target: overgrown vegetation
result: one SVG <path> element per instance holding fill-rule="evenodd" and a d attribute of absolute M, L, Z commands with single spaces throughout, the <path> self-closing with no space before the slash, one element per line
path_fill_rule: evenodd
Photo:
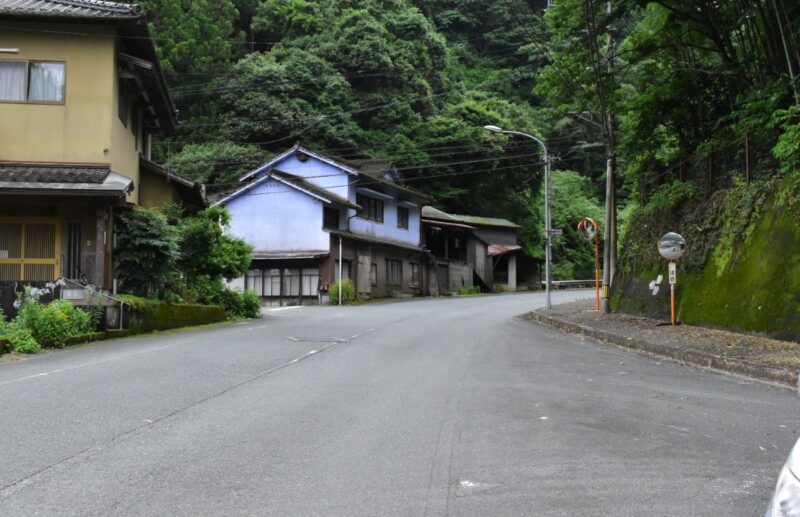
<path fill-rule="evenodd" d="M 260 313 L 260 301 L 254 293 L 239 293 L 229 290 L 224 281 L 245 276 L 251 261 L 251 247 L 241 239 L 225 235 L 223 228 L 230 220 L 230 214 L 223 208 L 210 208 L 188 217 L 183 217 L 175 206 L 161 211 L 138 208 L 120 214 L 117 221 L 118 247 L 115 254 L 123 292 L 173 302 L 222 305 L 232 317 L 258 317 Z"/>
<path fill-rule="evenodd" d="M 480 286 L 472 285 L 473 286 L 460 287 L 457 294 L 463 296 L 470 295 L 474 295 L 481 294 L 481 290 Z"/>
<path fill-rule="evenodd" d="M 21 353 L 36 353 L 43 347 L 63 348 L 70 338 L 89 333 L 96 329 L 89 313 L 73 306 L 68 300 L 54 300 L 48 303 L 40 302 L 41 295 L 50 292 L 50 288 L 38 289 L 29 286 L 19 293 L 15 305 L 18 311 L 17 317 L 12 322 L 6 322 L 3 314 L 0 311 L 0 337 L 8 340 L 14 351 Z"/>
<path fill-rule="evenodd" d="M 339 303 L 339 291 L 341 291 L 342 304 L 349 304 L 356 301 L 356 293 L 354 285 L 350 279 L 345 279 L 341 282 L 336 282 L 332 283 L 329 288 L 329 303 L 335 305 Z"/>

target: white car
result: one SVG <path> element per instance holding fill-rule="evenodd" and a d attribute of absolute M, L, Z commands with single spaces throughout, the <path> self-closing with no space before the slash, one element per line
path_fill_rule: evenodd
<path fill-rule="evenodd" d="M 800 440 L 798 440 L 790 453 L 786 462 L 780 472 L 774 493 L 770 501 L 769 507 L 766 513 L 766 517 L 800 517 Z"/>

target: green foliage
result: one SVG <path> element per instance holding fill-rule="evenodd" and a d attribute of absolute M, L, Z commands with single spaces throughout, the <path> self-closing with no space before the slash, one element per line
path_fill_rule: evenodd
<path fill-rule="evenodd" d="M 212 323 L 226 320 L 227 315 L 224 309 L 217 305 L 206 305 L 175 303 L 170 303 L 159 300 L 127 295 L 118 295 L 119 299 L 126 303 L 125 314 L 130 323 L 130 331 L 136 333 Z"/>
<path fill-rule="evenodd" d="M 13 323 L 8 325 L 2 337 L 8 340 L 13 350 L 19 353 L 23 353 L 30 354 L 39 352 L 41 347 L 34 337 L 29 329 L 17 323 Z"/>
<path fill-rule="evenodd" d="M 552 272 L 554 280 L 592 279 L 595 275 L 595 241 L 589 242 L 582 240 L 577 230 L 578 223 L 585 217 L 590 217 L 601 224 L 599 231 L 602 240 L 604 213 L 598 198 L 598 194 L 590 179 L 574 171 L 558 171 L 552 171 L 552 228 L 562 229 L 564 234 L 553 238 L 552 250 L 553 256 Z M 536 210 L 543 212 L 543 191 L 536 205 Z M 532 251 L 543 259 L 543 244 L 539 248 Z M 544 230 L 543 223 L 537 230 L 537 235 L 542 235 Z"/>
<path fill-rule="evenodd" d="M 64 347 L 69 337 L 88 333 L 93 330 L 89 314 L 76 308 L 68 300 L 55 300 L 45 306 L 34 300 L 27 300 L 20 308 L 14 324 L 27 328 L 37 343 L 44 347 L 53 347 L 60 348 Z"/>
<path fill-rule="evenodd" d="M 664 190 L 685 182 L 698 191 L 688 197 L 710 200 L 716 190 L 730 187 L 749 165 L 750 178 L 762 180 L 799 170 L 800 134 L 795 87 L 788 78 L 784 38 L 790 57 L 799 55 L 800 11 L 791 3 L 616 0 L 610 4 L 580 0 L 559 0 L 543 11 L 544 3 L 527 0 L 253 0 L 191 1 L 142 0 L 151 14 L 150 25 L 183 120 L 176 136 L 158 146 L 172 168 L 208 183 L 210 192 L 234 187 L 241 174 L 298 141 L 345 158 L 372 158 L 396 162 L 409 185 L 430 193 L 446 211 L 507 218 L 521 225 L 520 242 L 529 254 L 542 255 L 541 166 L 536 143 L 487 133 L 480 128 L 488 123 L 544 137 L 558 168 L 577 171 L 593 189 L 553 211 L 555 225 L 574 232 L 574 215 L 594 209 L 605 179 L 607 154 L 618 166 L 618 204 L 631 207 L 629 227 L 673 210 Z M 554 262 L 556 277 L 584 276 L 592 271 L 591 247 L 568 234 L 557 241 Z M 219 282 L 198 275 L 179 284 L 172 278 L 159 283 L 196 300 L 210 299 L 221 288 Z M 628 244 L 642 257 L 649 244 L 630 238 Z M 713 239 L 703 237 L 706 255 Z M 614 121 L 603 127 L 607 112 Z"/>
<path fill-rule="evenodd" d="M 251 247 L 241 239 L 225 235 L 223 229 L 230 221 L 230 215 L 224 208 L 214 207 L 200 212 L 190 217 L 180 218 L 170 210 L 170 217 L 160 212 L 138 208 L 119 215 L 117 229 L 118 241 L 115 255 L 122 287 L 128 293 L 143 296 L 154 296 L 173 301 L 183 300 L 199 303 L 218 303 L 217 298 L 224 289 L 223 280 L 241 277 L 247 272 L 251 259 Z"/>
<path fill-rule="evenodd" d="M 178 153 L 170 155 L 168 164 L 171 169 L 207 185 L 208 190 L 212 192 L 227 189 L 236 183 L 241 176 L 267 160 L 270 156 L 257 146 L 252 144 L 242 145 L 229 142 L 210 142 L 206 143 L 185 145 Z"/>
<path fill-rule="evenodd" d="M 464 296 L 467 295 L 474 295 L 481 294 L 481 290 L 480 286 L 472 285 L 474 286 L 462 287 L 458 288 L 458 295 Z"/>
<path fill-rule="evenodd" d="M 228 289 L 224 289 L 217 296 L 218 302 L 225 310 L 229 318 L 257 318 L 261 316 L 261 299 L 255 292 L 251 291 L 238 292 Z"/>
<path fill-rule="evenodd" d="M 800 311 L 797 301 L 797 293 L 800 289 L 800 249 L 796 244 L 800 236 L 792 208 L 800 198 L 800 178 L 791 177 L 763 184 L 747 186 L 743 181 L 727 191 L 717 193 L 710 199 L 692 198 L 690 205 L 696 203 L 699 207 L 675 212 L 670 224 L 688 239 L 689 252 L 679 263 L 678 290 L 678 310 L 680 320 L 687 323 L 700 323 L 740 329 L 796 340 L 800 335 Z M 632 225 L 629 231 L 636 232 L 635 242 L 649 241 L 650 269 L 641 266 L 631 271 L 625 271 L 619 280 L 624 289 L 616 291 L 616 305 L 621 309 L 657 316 L 655 300 L 646 285 L 659 274 L 666 276 L 666 261 L 658 256 L 653 238 L 660 230 L 653 232 L 643 226 L 653 221 L 640 220 L 640 225 Z M 661 316 L 669 313 L 668 290 L 662 288 L 660 310 Z M 705 259 L 704 267 L 699 270 L 691 262 Z M 712 235 L 712 241 L 703 240 L 706 235 Z"/>
<path fill-rule="evenodd" d="M 356 294 L 354 285 L 350 279 L 344 279 L 341 283 L 337 282 L 331 284 L 329 288 L 329 304 L 335 305 L 339 303 L 339 291 L 341 287 L 342 304 L 346 304 L 353 303 L 356 299 Z"/>
<path fill-rule="evenodd" d="M 780 163 L 781 170 L 786 173 L 797 172 L 800 170 L 800 105 L 795 105 L 783 110 L 777 110 L 774 115 L 774 124 L 780 126 L 783 132 L 779 135 L 776 145 L 771 150 Z"/>
<path fill-rule="evenodd" d="M 251 247 L 244 240 L 223 234 L 223 227 L 230 223 L 230 215 L 227 210 L 221 207 L 212 207 L 181 221 L 178 226 L 178 247 L 180 251 L 178 266 L 190 281 L 198 276 L 213 281 L 224 278 L 228 280 L 244 276 L 251 262 Z"/>
<path fill-rule="evenodd" d="M 117 241 L 114 255 L 121 289 L 130 293 L 145 296 L 165 296 L 177 278 L 177 265 L 179 257 L 178 236 L 176 229 L 168 224 L 166 217 L 157 211 L 139 208 L 118 213 L 115 226 Z"/>

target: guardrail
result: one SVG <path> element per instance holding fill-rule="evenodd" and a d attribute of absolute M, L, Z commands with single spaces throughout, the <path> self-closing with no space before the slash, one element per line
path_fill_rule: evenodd
<path fill-rule="evenodd" d="M 595 288 L 595 282 L 594 278 L 589 280 L 571 280 L 553 281 L 551 282 L 552 288 L 557 289 L 580 288 Z M 544 280 L 540 283 L 543 287 L 547 284 Z"/>

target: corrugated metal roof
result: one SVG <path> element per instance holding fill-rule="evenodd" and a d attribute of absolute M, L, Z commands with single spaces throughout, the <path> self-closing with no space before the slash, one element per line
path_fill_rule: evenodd
<path fill-rule="evenodd" d="M 490 256 L 495 256 L 504 254 L 516 251 L 521 249 L 521 246 L 517 245 L 490 244 L 487 248 L 487 254 Z"/>
<path fill-rule="evenodd" d="M 140 5 L 96 0 L 0 0 L 0 15 L 32 16 L 37 17 L 67 17 L 87 19 L 122 19 L 137 18 L 143 16 L 143 10 Z"/>
<path fill-rule="evenodd" d="M 456 228 L 467 230 L 474 230 L 477 229 L 473 226 L 455 222 L 438 220 L 432 219 L 422 219 L 422 223 L 433 226 L 440 226 Z"/>
<path fill-rule="evenodd" d="M 516 229 L 520 228 L 520 226 L 512 222 L 505 219 L 465 215 L 453 214 L 447 213 L 429 206 L 424 206 L 422 212 L 423 217 L 430 219 L 434 219 L 446 221 L 458 222 L 478 226 L 486 226 Z"/>

